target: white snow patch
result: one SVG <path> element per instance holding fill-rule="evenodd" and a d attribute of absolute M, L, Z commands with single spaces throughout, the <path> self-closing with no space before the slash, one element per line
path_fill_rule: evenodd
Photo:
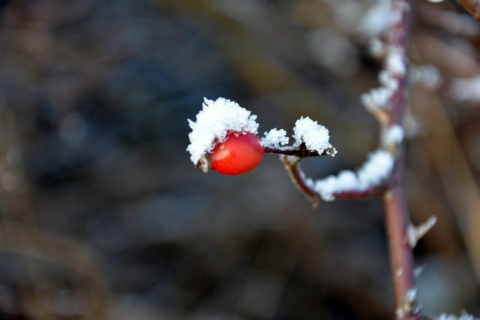
<path fill-rule="evenodd" d="M 360 184 L 363 189 L 380 185 L 389 175 L 393 168 L 394 162 L 394 157 L 389 152 L 382 150 L 378 150 L 370 155 L 368 161 L 358 170 L 357 175 L 359 179 Z"/>
<path fill-rule="evenodd" d="M 458 317 L 454 315 L 445 314 L 441 314 L 438 318 L 438 320 L 474 320 L 474 317 L 471 315 L 465 312 L 464 312 Z"/>
<path fill-rule="evenodd" d="M 189 135 L 190 143 L 186 150 L 191 153 L 191 161 L 196 165 L 204 154 L 210 152 L 214 149 L 215 145 L 224 141 L 228 133 L 233 131 L 246 133 L 248 132 L 256 134 L 259 126 L 256 120 L 257 116 L 251 114 L 251 112 L 239 106 L 236 102 L 223 98 L 219 98 L 215 101 L 204 98 L 203 108 L 196 116 L 196 121 L 188 120 L 189 125 L 192 131 Z"/>
<path fill-rule="evenodd" d="M 370 54 L 374 57 L 379 58 L 386 54 L 386 52 L 387 52 L 385 43 L 380 39 L 378 37 L 374 37 L 369 40 L 368 47 Z"/>
<path fill-rule="evenodd" d="M 418 289 L 414 287 L 408 290 L 405 296 L 405 300 L 410 303 L 414 302 L 417 299 Z"/>
<path fill-rule="evenodd" d="M 442 82 L 441 75 L 439 71 L 435 66 L 431 65 L 425 65 L 423 66 L 416 66 L 411 68 L 410 73 L 410 83 L 414 84 L 419 83 L 427 88 L 432 90 L 438 88 Z"/>
<path fill-rule="evenodd" d="M 398 87 L 398 79 L 397 79 L 394 77 L 393 77 L 391 72 L 384 70 L 383 70 L 379 72 L 379 77 L 378 75 L 379 81 L 385 88 L 392 90 L 396 90 Z"/>
<path fill-rule="evenodd" d="M 391 7 L 391 4 L 389 0 L 377 0 L 365 13 L 357 28 L 358 32 L 362 35 L 366 37 L 371 37 L 378 36 L 384 32 L 387 28 L 389 24 L 389 15 Z"/>
<path fill-rule="evenodd" d="M 385 87 L 380 87 L 378 88 L 372 89 L 367 93 L 361 94 L 361 101 L 362 103 L 368 111 L 372 111 L 378 109 L 382 109 L 386 107 L 389 100 L 394 92 L 390 89 Z"/>
<path fill-rule="evenodd" d="M 393 125 L 386 130 L 383 136 L 383 141 L 384 145 L 388 146 L 393 145 L 400 143 L 403 139 L 405 134 L 403 129 L 400 125 L 396 124 L 397 125 Z"/>
<path fill-rule="evenodd" d="M 330 176 L 310 183 L 310 186 L 320 194 L 323 200 L 328 201 L 334 200 L 336 193 L 352 191 L 364 191 L 370 188 L 378 186 L 388 178 L 394 166 L 394 157 L 389 152 L 382 150 L 378 150 L 370 155 L 368 161 L 360 168 L 355 172 L 348 170 L 341 171 L 337 176 Z"/>
<path fill-rule="evenodd" d="M 461 101 L 480 101 L 480 75 L 467 79 L 462 79 L 458 78 L 451 81 L 451 86 L 449 89 L 449 95 L 454 99 Z"/>
<path fill-rule="evenodd" d="M 264 133 L 265 135 L 266 136 L 262 137 L 261 142 L 264 147 L 279 148 L 288 144 L 290 139 L 286 136 L 286 132 L 283 128 L 279 130 L 275 128 L 269 131 Z"/>
<path fill-rule="evenodd" d="M 325 149 L 332 148 L 332 146 L 329 142 L 329 133 L 328 129 L 307 117 L 302 117 L 296 121 L 294 129 L 293 128 L 294 133 L 293 137 L 295 140 L 294 147 L 299 147 L 303 142 L 309 151 L 316 151 L 321 155 Z"/>
<path fill-rule="evenodd" d="M 406 65 L 403 51 L 401 48 L 395 47 L 390 47 L 389 52 L 389 53 L 386 58 L 386 69 L 390 72 L 397 75 L 402 75 L 405 73 L 406 69 Z"/>

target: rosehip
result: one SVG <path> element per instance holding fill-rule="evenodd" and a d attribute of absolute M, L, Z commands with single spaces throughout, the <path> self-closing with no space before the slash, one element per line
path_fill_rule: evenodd
<path fill-rule="evenodd" d="M 209 155 L 211 167 L 212 169 L 224 174 L 231 175 L 241 174 L 249 171 L 255 168 L 261 161 L 264 155 L 264 150 L 260 143 L 260 139 L 255 134 L 251 133 L 232 132 L 227 135 L 226 141 L 218 144 Z"/>

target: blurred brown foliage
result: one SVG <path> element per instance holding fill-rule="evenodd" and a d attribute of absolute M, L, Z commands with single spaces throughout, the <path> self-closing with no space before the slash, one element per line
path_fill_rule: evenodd
<path fill-rule="evenodd" d="M 341 152 L 333 159 L 309 159 L 304 166 L 313 177 L 322 177 L 344 168 L 356 168 L 377 145 L 377 124 L 360 104 L 359 95 L 375 85 L 382 63 L 370 57 L 361 23 L 374 1 L 293 0 L 223 1 L 202 0 L 98 1 L 90 0 L 2 0 L 0 6 L 0 319 L 392 319 L 392 292 L 381 200 L 322 203 L 314 211 L 290 182 L 276 156 L 267 157 L 256 171 L 232 178 L 195 170 L 186 151 L 189 130 L 186 118 L 194 118 L 204 98 L 228 97 L 257 113 L 262 133 L 272 127 L 289 129 L 300 115 L 312 117 L 330 129 L 333 145 Z M 480 207 L 478 186 L 480 169 L 480 110 L 478 103 L 458 103 L 442 98 L 440 93 L 411 88 L 412 137 L 408 141 L 408 192 L 411 217 L 417 224 L 436 214 L 440 221 L 415 249 L 417 264 L 425 268 L 418 279 L 419 293 L 427 312 L 458 312 L 463 308 L 479 316 Z M 443 9 L 463 13 L 453 2 L 436 5 L 416 1 L 411 61 L 418 64 L 432 63 L 450 77 L 468 77 L 479 73 L 477 35 L 462 36 L 445 29 L 436 15 Z"/>

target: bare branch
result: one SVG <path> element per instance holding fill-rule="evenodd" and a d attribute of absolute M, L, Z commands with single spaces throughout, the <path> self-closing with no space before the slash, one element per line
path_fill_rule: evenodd
<path fill-rule="evenodd" d="M 399 183 L 390 186 L 384 197 L 387 234 L 389 239 L 391 270 L 393 278 L 395 307 L 397 318 L 401 320 L 410 319 L 421 319 L 421 311 L 417 299 L 416 293 L 415 278 L 415 270 L 411 248 L 407 245 L 406 234 L 410 221 L 407 210 L 403 186 L 404 166 L 403 148 L 401 144 L 397 149 L 398 154 L 396 164 L 390 177 Z M 388 103 L 389 107 L 389 126 L 401 125 L 407 104 L 407 90 L 408 78 L 410 30 L 411 8 L 411 0 L 394 0 L 392 4 L 392 22 L 388 47 L 394 49 L 394 56 L 386 57 L 385 68 L 392 81 L 396 83 Z M 398 62 L 402 64 L 397 66 Z"/>
<path fill-rule="evenodd" d="M 333 148 L 327 148 L 320 154 L 316 151 L 308 150 L 305 145 L 306 144 L 301 144 L 298 148 L 287 146 L 289 147 L 272 148 L 274 147 L 264 147 L 265 153 L 275 154 L 279 154 L 289 156 L 294 156 L 300 158 L 314 157 L 321 156 L 333 156 L 337 151 Z"/>

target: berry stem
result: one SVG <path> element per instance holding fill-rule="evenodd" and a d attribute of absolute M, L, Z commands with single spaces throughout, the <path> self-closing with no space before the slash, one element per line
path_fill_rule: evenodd
<path fill-rule="evenodd" d="M 305 144 L 302 144 L 298 147 L 280 147 L 276 148 L 270 147 L 264 147 L 265 153 L 275 154 L 279 154 L 289 156 L 294 156 L 303 159 L 303 158 L 321 156 L 331 156 L 336 152 L 334 148 L 327 148 L 320 154 L 316 151 L 311 151 L 306 148 Z"/>

